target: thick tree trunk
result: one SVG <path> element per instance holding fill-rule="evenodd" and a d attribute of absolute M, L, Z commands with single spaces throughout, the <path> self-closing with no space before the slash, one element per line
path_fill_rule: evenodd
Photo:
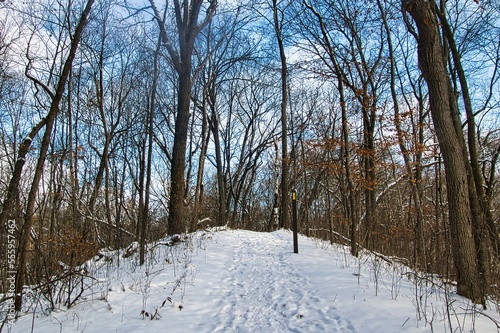
<path fill-rule="evenodd" d="M 462 97 L 467 118 L 467 143 L 463 139 L 463 150 L 465 156 L 470 158 L 469 177 L 472 209 L 477 213 L 473 215 L 473 220 L 474 234 L 476 238 L 478 252 L 480 256 L 480 268 L 483 275 L 483 286 L 486 294 L 488 287 L 490 283 L 489 253 L 488 248 L 488 239 L 494 244 L 500 244 L 500 240 L 496 231 L 495 224 L 492 212 L 491 202 L 486 194 L 484 180 L 480 166 L 477 148 L 476 127 L 476 123 L 467 81 L 460 54 L 456 44 L 454 34 L 444 12 L 438 12 L 445 38 L 448 43 L 457 74 L 460 84 Z M 457 103 L 453 103 L 456 107 L 455 115 L 458 120 L 460 120 Z M 461 124 L 459 121 L 457 130 L 461 130 Z M 498 250 L 496 254 L 498 257 Z"/>
<path fill-rule="evenodd" d="M 224 175 L 222 153 L 217 115 L 212 110 L 211 121 L 211 128 L 214 140 L 214 144 L 216 161 L 217 176 L 218 194 L 218 216 L 217 225 L 222 226 L 227 223 L 227 214 L 228 210 L 226 206 L 226 184 Z"/>
<path fill-rule="evenodd" d="M 484 303 L 484 296 L 481 290 L 476 249 L 472 229 L 471 211 L 470 211 L 466 162 L 462 153 L 462 146 L 453 122 L 451 106 L 451 85 L 443 58 L 443 51 L 435 9 L 435 3 L 428 0 L 415 0 L 411 1 L 403 1 L 404 8 L 413 17 L 418 29 L 418 52 L 419 66 L 428 85 L 430 108 L 437 136 L 445 164 L 449 213 L 449 220 L 451 232 L 453 256 L 457 272 L 458 294 L 469 298 L 476 303 Z"/>
<path fill-rule="evenodd" d="M 185 164 L 190 112 L 190 98 L 193 79 L 192 74 L 192 56 L 195 40 L 200 31 L 211 21 L 217 7 L 217 0 L 210 1 L 202 22 L 198 23 L 199 16 L 204 0 L 181 1 L 177 0 L 173 1 L 178 36 L 179 50 L 175 49 L 165 25 L 165 17 L 161 15 L 156 6 L 154 0 L 149 0 L 160 29 L 160 37 L 169 54 L 178 76 L 178 99 L 172 156 L 170 193 L 168 227 L 168 233 L 172 235 L 186 232 L 186 228 L 189 218 L 186 214 L 186 209 L 184 201 L 186 188 L 185 174 L 186 162 Z"/>
<path fill-rule="evenodd" d="M 190 72 L 179 76 L 179 89 L 177 113 L 177 117 L 175 123 L 175 129 L 173 151 L 172 156 L 171 179 L 171 187 L 169 207 L 168 233 L 172 235 L 186 232 L 186 222 L 184 198 L 185 186 L 185 178 L 184 174 L 186 165 L 185 160 L 187 145 L 188 130 L 190 114 L 190 97 L 191 87 Z"/>
<path fill-rule="evenodd" d="M 186 73 L 179 74 L 179 89 L 177 113 L 177 117 L 175 123 L 175 131 L 172 157 L 171 178 L 171 186 L 169 208 L 168 231 L 170 235 L 182 233 L 186 232 L 186 223 L 189 219 L 186 215 L 184 202 L 185 182 L 184 174 L 186 165 L 185 161 L 190 113 L 190 98 L 191 88 L 190 71 Z M 190 64 L 185 64 L 185 66 L 190 66 Z"/>

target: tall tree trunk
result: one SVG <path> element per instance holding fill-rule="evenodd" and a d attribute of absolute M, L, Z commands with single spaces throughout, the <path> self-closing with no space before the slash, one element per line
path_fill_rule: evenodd
<path fill-rule="evenodd" d="M 192 74 L 192 57 L 195 39 L 203 28 L 211 21 L 217 7 L 217 0 L 210 1 L 202 22 L 198 23 L 199 16 L 204 0 L 193 0 L 181 2 L 177 0 L 173 0 L 178 40 L 179 50 L 175 49 L 166 27 L 165 15 L 161 15 L 156 6 L 154 0 L 149 0 L 157 22 L 160 28 L 160 36 L 169 54 L 178 77 L 178 93 L 177 108 L 172 156 L 170 193 L 168 227 L 168 234 L 177 234 L 186 232 L 186 223 L 189 219 L 185 215 L 186 211 L 184 202 L 185 192 L 185 181 L 186 153 L 190 112 L 190 98 L 193 79 Z"/>
<path fill-rule="evenodd" d="M 455 266 L 457 271 L 458 294 L 470 298 L 473 302 L 483 304 L 485 300 L 481 287 L 475 242 L 473 237 L 466 162 L 463 155 L 461 142 L 455 127 L 450 103 L 453 97 L 449 95 L 452 90 L 450 81 L 443 58 L 443 46 L 441 42 L 438 23 L 435 10 L 436 6 L 433 0 L 403 0 L 403 7 L 412 17 L 418 29 L 418 52 L 419 66 L 428 85 L 430 108 L 446 171 L 446 177 L 449 212 L 449 220 L 452 239 L 452 248 Z"/>
<path fill-rule="evenodd" d="M 56 117 L 59 112 L 59 108 L 65 89 L 67 77 L 68 78 L 81 36 L 94 1 L 95 0 L 88 0 L 85 8 L 81 15 L 80 19 L 72 39 L 70 50 L 58 82 L 55 94 L 53 94 L 49 112 L 46 117 L 45 130 L 35 171 L 31 187 L 28 198 L 24 224 L 22 229 L 19 247 L 18 272 L 17 270 L 16 285 L 15 308 L 17 312 L 21 310 L 22 302 L 23 289 L 27 267 L 27 256 L 29 248 L 29 241 L 34 220 L 35 202 L 39 187 L 39 184 L 42 176 L 45 160 L 49 146 L 54 122 Z"/>
<path fill-rule="evenodd" d="M 78 182 L 77 172 L 78 158 L 78 147 L 77 143 L 75 139 L 76 132 L 73 125 L 73 117 L 72 98 L 71 96 L 73 92 L 72 75 L 72 71 L 70 71 L 68 82 L 68 102 L 67 107 L 68 111 L 68 132 L 69 130 L 68 138 L 69 160 L 69 174 L 71 190 L 71 199 L 72 221 L 72 225 L 75 226 L 78 219 L 78 200 L 77 196 L 78 188 L 77 190 Z"/>
<path fill-rule="evenodd" d="M 203 182 L 204 168 L 207 151 L 210 137 L 210 132 L 208 127 L 207 102 L 206 89 L 204 89 L 204 95 L 202 103 L 202 122 L 201 145 L 197 175 L 196 181 L 194 206 L 192 220 L 190 229 L 194 232 L 197 228 L 198 222 L 203 199 Z"/>
<path fill-rule="evenodd" d="M 141 218 L 140 222 L 140 266 L 145 262 L 146 233 L 149 220 L 149 212 L 150 192 L 152 177 L 152 165 L 153 143 L 154 114 L 156 106 L 156 100 L 158 77 L 159 69 L 158 65 L 161 43 L 161 39 L 159 39 L 157 43 L 157 47 L 154 54 L 153 67 L 153 79 L 149 107 L 147 115 L 147 129 L 146 134 L 147 140 L 147 159 L 145 160 L 146 164 L 146 179 L 144 191 L 144 200 L 142 212 L 139 214 Z"/>
<path fill-rule="evenodd" d="M 359 253 L 359 225 L 360 223 L 355 202 L 355 193 L 353 182 L 351 175 L 350 158 L 349 129 L 344 91 L 344 87 L 342 79 L 339 76 L 338 81 L 338 87 L 340 98 L 342 125 L 342 158 L 345 177 L 347 185 L 345 192 L 346 196 L 345 209 L 350 228 L 349 227 L 351 255 L 358 257 Z"/>
<path fill-rule="evenodd" d="M 307 160 L 305 146 L 303 138 L 303 131 L 301 128 L 301 133 L 298 139 L 300 143 L 301 152 L 300 150 L 301 156 L 301 162 L 303 170 L 303 175 L 304 197 L 310 193 L 309 186 L 309 182 L 306 164 L 308 163 L 305 161 Z M 309 210 L 309 205 L 303 203 L 300 207 L 300 221 L 305 227 L 306 236 L 310 238 L 310 233 Z M 299 228 L 300 231 L 300 225 Z"/>
<path fill-rule="evenodd" d="M 274 28 L 278 42 L 281 66 L 281 143 L 282 147 L 281 162 L 281 199 L 280 228 L 285 228 L 288 226 L 289 202 L 288 186 L 289 160 L 288 156 L 287 129 L 287 107 L 288 87 L 287 83 L 288 79 L 288 73 L 287 62 L 283 39 L 283 17 L 279 18 L 277 0 L 273 0 L 273 8 Z"/>
<path fill-rule="evenodd" d="M 488 237 L 492 244 L 498 244 L 494 248 L 498 248 L 500 242 L 492 213 L 491 203 L 485 191 L 485 183 L 479 163 L 477 147 L 476 128 L 476 123 L 467 81 L 458 48 L 450 24 L 448 23 L 444 9 L 437 11 L 444 34 L 445 38 L 448 43 L 459 81 L 467 119 L 467 142 L 468 150 L 467 152 L 465 139 L 463 143 L 464 155 L 470 157 L 469 175 L 471 184 L 471 202 L 473 209 L 477 212 L 473 217 L 473 225 L 479 254 L 481 255 L 480 264 L 483 276 L 483 287 L 487 288 L 490 283 L 489 272 L 489 252 L 487 249 Z M 458 107 L 456 113 L 459 120 Z M 457 130 L 461 130 L 461 124 Z M 500 255 L 497 251 L 496 256 Z"/>
<path fill-rule="evenodd" d="M 371 104 L 370 99 L 376 100 L 368 96 L 364 96 L 362 104 L 363 122 L 363 150 L 362 157 L 364 170 L 364 190 L 365 206 L 364 219 L 365 223 L 364 234 L 364 241 L 367 247 L 371 247 L 372 239 L 371 235 L 375 223 L 376 203 L 376 183 L 375 160 L 375 145 L 374 141 L 375 121 L 375 114 L 376 106 Z"/>
<path fill-rule="evenodd" d="M 222 226 L 226 224 L 228 216 L 227 215 L 228 210 L 226 206 L 227 199 L 226 198 L 226 184 L 224 172 L 223 168 L 222 149 L 220 140 L 219 129 L 219 123 L 217 118 L 217 114 L 213 110 L 211 116 L 211 128 L 214 140 L 214 145 L 216 161 L 217 176 L 218 194 L 218 214 L 217 225 Z"/>
<path fill-rule="evenodd" d="M 186 232 L 186 221 L 187 219 L 184 201 L 185 183 L 185 178 L 184 174 L 186 165 L 185 160 L 186 156 L 188 129 L 190 114 L 191 70 L 179 74 L 179 81 L 177 115 L 175 123 L 175 131 L 172 157 L 171 176 L 171 185 L 169 206 L 168 233 L 172 235 Z M 189 61 L 183 65 L 190 68 L 191 61 Z"/>

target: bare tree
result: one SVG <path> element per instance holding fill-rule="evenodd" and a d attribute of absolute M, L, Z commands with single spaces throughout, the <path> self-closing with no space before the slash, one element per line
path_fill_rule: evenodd
<path fill-rule="evenodd" d="M 192 70 L 192 56 L 196 38 L 200 32 L 211 20 L 217 7 L 217 1 L 215 0 L 209 2 L 205 15 L 200 23 L 198 21 L 204 0 L 194 0 L 181 2 L 177 0 L 173 0 L 178 49 L 174 45 L 174 39 L 169 33 L 165 16 L 160 13 L 154 1 L 150 0 L 156 20 L 160 28 L 160 33 L 162 41 L 167 50 L 178 76 L 177 110 L 175 124 L 174 142 L 172 154 L 172 159 L 169 210 L 168 234 L 182 233 L 186 231 L 186 222 L 184 197 L 185 191 L 185 163 L 189 124 L 191 91 L 193 83 Z"/>
<path fill-rule="evenodd" d="M 285 3 L 281 9 L 277 0 L 273 0 L 272 2 L 274 29 L 278 44 L 281 67 L 281 123 L 281 200 L 280 227 L 284 228 L 288 227 L 289 207 L 289 192 L 288 187 L 289 181 L 288 177 L 289 171 L 288 142 L 288 128 L 287 124 L 288 120 L 287 113 L 288 85 L 288 69 L 284 43 L 284 24 L 286 7 L 290 5 L 289 3 Z"/>
<path fill-rule="evenodd" d="M 376 214 L 378 181 L 377 176 L 377 159 L 375 139 L 377 120 L 378 94 L 383 82 L 383 77 L 381 73 L 384 67 L 383 56 L 383 50 L 385 46 L 383 33 L 377 40 L 374 39 L 366 46 L 362 35 L 371 29 L 378 29 L 374 23 L 377 19 L 371 11 L 364 11 L 359 9 L 360 3 L 342 2 L 334 3 L 327 1 L 315 4 L 317 8 L 307 2 L 303 1 L 308 13 L 312 14 L 311 20 L 306 17 L 302 23 L 312 53 L 317 57 L 317 61 L 325 66 L 324 70 L 319 68 L 313 67 L 318 76 L 333 77 L 338 82 L 337 87 L 340 93 L 340 103 L 343 116 L 344 150 L 345 163 L 349 163 L 348 138 L 347 133 L 346 94 L 349 89 L 351 97 L 357 102 L 357 107 L 361 112 L 361 122 L 363 127 L 361 131 L 362 141 L 356 152 L 361 163 L 359 171 L 363 178 L 362 186 L 364 193 L 364 237 L 360 239 L 360 224 L 353 210 L 348 214 L 352 224 L 351 232 L 352 253 L 357 255 L 356 244 L 360 241 L 370 244 L 371 232 L 375 222 Z M 333 21 L 333 27 L 328 26 L 326 20 L 318 8 L 326 12 L 333 11 L 338 19 Z M 343 36 L 338 43 L 332 31 L 337 32 Z M 352 196 L 348 201 L 350 209 L 355 207 Z M 353 183 L 348 185 L 349 193 L 354 194 Z M 350 169 L 346 164 L 346 172 L 351 173 Z"/>
<path fill-rule="evenodd" d="M 153 75 L 150 100 L 147 115 L 147 128 L 146 135 L 148 142 L 147 158 L 145 161 L 147 167 L 146 174 L 144 208 L 139 211 L 139 219 L 138 224 L 140 224 L 140 264 L 142 265 L 145 261 L 146 233 L 147 227 L 150 217 L 150 203 L 152 175 L 153 140 L 154 134 L 153 135 L 154 123 L 154 117 L 156 105 L 156 97 L 158 80 L 160 48 L 161 44 L 160 40 L 158 40 L 157 47 L 154 53 L 153 70 Z"/>
<path fill-rule="evenodd" d="M 494 244 L 500 244 L 500 239 L 496 230 L 490 201 L 485 190 L 485 182 L 481 172 L 479 161 L 476 119 L 477 115 L 473 108 L 472 99 L 461 53 L 457 44 L 456 38 L 448 19 L 446 12 L 446 5 L 444 1 L 440 1 L 440 8 L 436 8 L 436 10 L 451 57 L 454 69 L 460 86 L 460 90 L 466 115 L 467 135 L 467 140 L 463 139 L 463 149 L 464 159 L 471 162 L 466 164 L 468 173 L 469 187 L 469 194 L 471 205 L 472 218 L 474 222 L 473 227 L 479 263 L 479 267 L 483 282 L 484 293 L 488 293 L 488 290 L 491 283 L 490 261 L 489 257 L 492 255 L 498 257 L 500 254 L 497 250 L 490 254 L 489 243 Z M 456 111 L 456 126 L 460 127 L 460 134 L 462 126 L 457 106 Z M 490 20 L 488 17 L 483 17 L 486 25 Z M 469 30 L 472 31 L 479 28 L 473 25 Z M 460 94 L 455 87 L 455 95 Z M 498 245 L 492 248 L 494 251 Z"/>
<path fill-rule="evenodd" d="M 13 200 L 18 196 L 20 176 L 24 165 L 24 160 L 29 149 L 34 136 L 45 126 L 45 129 L 34 175 L 30 190 L 19 243 L 18 268 L 16 279 L 16 294 L 15 307 L 17 311 L 21 310 L 23 290 L 25 279 L 29 240 L 34 219 L 35 202 L 50 142 L 55 119 L 59 112 L 60 105 L 66 86 L 66 81 L 69 75 L 81 37 L 93 4 L 95 0 L 88 0 L 82 13 L 71 39 L 71 43 L 69 51 L 54 92 L 50 87 L 33 76 L 29 73 L 30 63 L 26 69 L 26 73 L 34 83 L 42 88 L 50 96 L 50 108 L 47 114 L 35 127 L 24 141 L 19 153 L 14 172 L 9 187 L 9 192 L 4 204 L 4 209 L 2 212 L 2 218 L 11 218 Z"/>
<path fill-rule="evenodd" d="M 421 201 L 421 190 L 420 186 L 421 180 L 420 171 L 420 163 L 411 161 L 411 153 L 405 142 L 405 136 L 402 127 L 402 119 L 396 86 L 396 81 L 398 77 L 396 65 L 396 51 L 394 47 L 391 29 L 387 17 L 390 14 L 386 8 L 385 1 L 377 0 L 386 36 L 390 62 L 389 66 L 390 76 L 390 88 L 394 111 L 394 125 L 396 129 L 398 143 L 405 165 L 409 183 L 412 189 L 412 193 L 415 202 L 416 216 L 415 232 L 416 236 L 415 256 L 414 257 L 415 264 L 421 263 L 425 266 L 427 261 L 424 233 L 424 219 Z M 417 161 L 421 159 L 422 152 L 417 152 Z M 419 126 L 419 132 L 422 131 L 423 126 Z M 423 136 L 419 134 L 419 139 Z"/>
<path fill-rule="evenodd" d="M 403 7 L 412 17 L 418 29 L 418 34 L 414 35 L 418 43 L 418 52 L 419 66 L 428 85 L 430 109 L 444 161 L 446 172 L 446 179 L 449 209 L 449 221 L 451 228 L 453 255 L 458 275 L 458 293 L 469 298 L 474 302 L 484 304 L 485 296 L 482 290 L 475 244 L 473 235 L 467 174 L 467 162 L 464 158 L 461 128 L 457 129 L 452 115 L 458 113 L 453 109 L 457 106 L 452 91 L 452 87 L 445 63 L 444 47 L 441 40 L 436 3 L 432 0 L 414 0 L 410 1 L 403 1 Z"/>
<path fill-rule="evenodd" d="M 132 85 L 126 81 L 130 76 L 125 72 L 130 69 L 125 59 L 121 72 L 116 83 L 106 77 L 107 67 L 106 62 L 114 62 L 115 52 L 111 48 L 118 45 L 110 45 L 109 40 L 113 38 L 113 33 L 117 33 L 111 25 L 111 8 L 107 2 L 100 3 L 99 14 L 93 22 L 92 29 L 95 33 L 92 40 L 86 41 L 85 45 L 88 55 L 93 86 L 93 91 L 89 92 L 90 110 L 94 110 L 98 114 L 91 113 L 89 131 L 93 130 L 95 143 L 88 139 L 89 145 L 98 157 L 99 163 L 93 185 L 92 193 L 85 207 L 86 219 L 83 229 L 83 238 L 99 237 L 95 228 L 92 234 L 91 227 L 95 222 L 95 207 L 104 182 L 105 219 L 108 225 L 112 225 L 109 192 L 109 161 L 113 148 L 113 141 L 117 138 L 122 122 L 124 102 L 129 95 Z M 99 119 L 102 125 L 102 136 L 98 134 L 95 118 Z M 103 239 L 97 239 L 103 244 Z M 115 92 L 114 85 L 118 88 Z"/>
<path fill-rule="evenodd" d="M 211 27 L 212 31 L 208 37 L 213 36 L 212 47 L 204 74 L 201 78 L 204 84 L 209 113 L 209 124 L 213 139 L 214 151 L 213 163 L 216 169 L 217 187 L 218 191 L 217 200 L 218 211 L 216 220 L 218 225 L 225 225 L 228 221 L 229 208 L 228 189 L 230 164 L 226 163 L 224 156 L 225 146 L 223 142 L 229 126 L 225 128 L 223 119 L 225 112 L 232 109 L 232 104 L 228 103 L 234 98 L 224 99 L 224 96 L 233 96 L 233 89 L 234 85 L 242 75 L 245 67 L 254 65 L 256 50 L 258 46 L 248 37 L 250 29 L 248 25 L 253 21 L 253 17 L 242 12 L 240 6 L 235 12 L 229 11 L 219 14 Z"/>

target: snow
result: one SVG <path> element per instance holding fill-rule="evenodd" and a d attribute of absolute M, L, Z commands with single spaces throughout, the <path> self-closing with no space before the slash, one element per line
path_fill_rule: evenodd
<path fill-rule="evenodd" d="M 365 253 L 359 258 L 352 257 L 347 248 L 299 236 L 299 254 L 292 253 L 292 233 L 282 230 L 271 233 L 262 233 L 240 230 L 212 230 L 193 234 L 183 242 L 173 244 L 165 240 L 150 245 L 149 257 L 145 265 L 138 266 L 138 254 L 123 258 L 124 251 L 104 252 L 112 261 L 96 258 L 86 263 L 93 278 L 84 278 L 84 285 L 88 286 L 78 304 L 68 309 L 61 307 L 49 312 L 43 299 L 33 303 L 32 309 L 17 320 L 15 325 L 3 327 L 6 332 L 45 332 L 120 332 L 223 332 L 482 332 L 500 332 L 495 321 L 500 321 L 499 314 L 493 310 L 481 311 L 440 284 L 431 283 L 430 279 L 415 279 L 416 274 L 400 264 L 389 264 L 375 256 Z"/>

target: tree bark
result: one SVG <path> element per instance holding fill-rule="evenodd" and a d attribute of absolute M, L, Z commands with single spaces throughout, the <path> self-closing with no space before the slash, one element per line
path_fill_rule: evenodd
<path fill-rule="evenodd" d="M 288 227 L 288 213 L 289 207 L 288 186 L 289 160 L 288 156 L 287 129 L 287 118 L 288 76 L 287 60 L 286 57 L 282 31 L 283 29 L 283 25 L 282 21 L 280 22 L 278 15 L 278 7 L 277 0 L 273 0 L 273 8 L 274 28 L 278 42 L 281 67 L 281 143 L 282 147 L 281 156 L 281 199 L 280 228 L 284 228 Z"/>
<path fill-rule="evenodd" d="M 153 0 L 150 0 L 156 19 L 160 28 L 160 36 L 169 54 L 178 77 L 177 112 L 175 122 L 175 128 L 170 179 L 171 181 L 168 224 L 168 233 L 172 235 L 186 232 L 188 218 L 186 212 L 184 198 L 186 183 L 185 178 L 186 156 L 190 110 L 190 98 L 193 79 L 192 74 L 192 56 L 195 40 L 200 31 L 211 21 L 217 6 L 217 0 L 210 1 L 206 14 L 202 22 L 198 23 L 199 14 L 204 0 L 194 0 L 181 2 L 177 0 L 173 0 L 177 30 L 179 51 L 175 49 L 167 31 L 164 18 L 160 14 Z"/>
<path fill-rule="evenodd" d="M 480 268 L 483 275 L 483 287 L 487 288 L 490 283 L 489 262 L 489 252 L 487 248 L 488 241 L 488 237 L 492 244 L 500 244 L 500 240 L 497 233 L 492 212 L 491 202 L 486 194 L 484 180 L 480 166 L 477 148 L 476 125 L 474 113 L 464 68 L 463 68 L 460 54 L 456 44 L 454 34 L 443 10 L 438 12 L 439 19 L 444 33 L 445 39 L 448 43 L 459 81 L 467 120 L 467 143 L 463 139 L 463 149 L 465 158 L 470 158 L 470 167 L 468 164 L 468 171 L 469 177 L 472 209 L 477 213 L 473 215 L 473 221 L 474 233 L 476 238 L 478 254 L 480 255 Z M 456 116 L 460 121 L 459 111 L 457 105 Z M 459 122 L 457 130 L 461 130 L 461 123 Z M 498 250 L 496 254 L 498 257 Z"/>
<path fill-rule="evenodd" d="M 169 208 L 168 231 L 170 235 L 183 233 L 186 232 L 186 222 L 184 198 L 185 184 L 185 179 L 184 174 L 186 165 L 185 160 L 187 145 L 188 128 L 190 115 L 189 108 L 190 104 L 191 80 L 190 73 L 179 74 L 179 89 L 177 113 L 175 124 L 175 131 L 172 157 L 171 176 L 171 184 Z M 183 66 L 190 66 L 190 61 Z"/>
<path fill-rule="evenodd" d="M 213 135 L 214 141 L 214 145 L 216 161 L 217 176 L 218 194 L 218 215 L 217 226 L 224 226 L 228 221 L 227 210 L 226 187 L 226 182 L 223 167 L 222 149 L 220 140 L 219 129 L 219 123 L 217 118 L 217 114 L 212 110 L 210 122 L 210 127 Z"/>
<path fill-rule="evenodd" d="M 449 212 L 449 221 L 452 239 L 452 251 L 457 272 L 458 294 L 470 298 L 473 302 L 483 304 L 485 298 L 481 290 L 476 249 L 472 229 L 472 224 L 468 188 L 467 169 L 462 150 L 460 139 L 454 125 L 451 106 L 451 84 L 443 57 L 443 46 L 440 38 L 439 27 L 435 10 L 435 3 L 431 0 L 412 0 L 403 2 L 403 9 L 411 15 L 418 29 L 418 55 L 419 67 L 428 86 L 430 107 L 436 133 L 443 157 L 446 173 L 446 178 Z"/>
<path fill-rule="evenodd" d="M 196 179 L 194 206 L 193 213 L 190 230 L 195 231 L 198 227 L 198 222 L 200 215 L 202 205 L 203 201 L 203 183 L 204 169 L 207 152 L 210 136 L 208 113 L 207 107 L 209 95 L 208 89 L 209 90 L 212 83 L 210 78 L 203 90 L 203 99 L 201 108 L 202 116 L 201 145 L 198 167 Z"/>

